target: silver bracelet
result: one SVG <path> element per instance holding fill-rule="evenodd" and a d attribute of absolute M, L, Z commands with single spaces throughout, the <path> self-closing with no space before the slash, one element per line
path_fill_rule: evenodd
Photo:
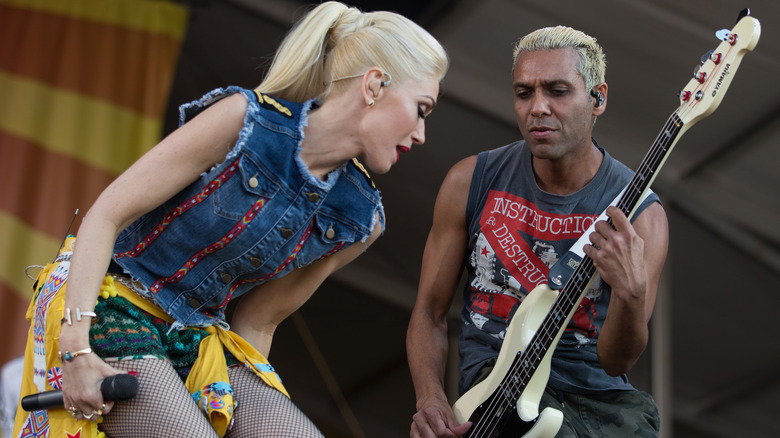
<path fill-rule="evenodd" d="M 92 311 L 81 311 L 79 307 L 77 307 L 75 312 L 76 316 L 76 321 L 79 322 L 82 320 L 82 317 L 86 317 L 95 318 L 97 317 L 96 313 Z M 60 323 L 66 323 L 70 326 L 72 326 L 71 312 L 71 308 L 65 308 L 65 313 L 64 317 Z"/>

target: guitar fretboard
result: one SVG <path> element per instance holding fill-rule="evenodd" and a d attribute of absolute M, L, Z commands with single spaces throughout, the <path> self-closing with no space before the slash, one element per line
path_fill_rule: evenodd
<path fill-rule="evenodd" d="M 615 205 L 631 220 L 637 207 L 680 136 L 683 132 L 714 111 L 722 99 L 745 53 L 752 50 L 757 44 L 761 31 L 760 23 L 745 10 L 741 14 L 737 24 L 731 31 L 719 36 L 723 41 L 705 58 L 697 72 L 680 93 L 681 106 L 669 118 L 618 201 Z M 540 325 L 523 351 L 514 354 L 509 368 L 499 384 L 482 403 L 467 416 L 475 421 L 469 436 L 490 437 L 511 436 L 503 434 L 503 425 L 507 423 L 514 406 L 523 393 L 542 362 L 575 313 L 596 270 L 592 260 L 585 256 L 569 278 Z M 465 407 L 473 401 L 463 396 Z M 517 435 L 513 430 L 511 437 Z"/>
<path fill-rule="evenodd" d="M 522 393 L 544 357 L 558 335 L 568 323 L 580 303 L 589 284 L 596 270 L 592 260 L 585 256 L 555 300 L 548 314 L 532 338 L 525 351 L 517 353 L 515 360 L 496 391 L 497 396 L 483 418 L 491 418 L 490 411 L 498 413 L 514 404 Z M 635 173 L 616 206 L 630 219 L 644 194 L 649 188 L 658 171 L 668 156 L 683 125 L 682 121 L 675 111 L 669 118 Z"/>

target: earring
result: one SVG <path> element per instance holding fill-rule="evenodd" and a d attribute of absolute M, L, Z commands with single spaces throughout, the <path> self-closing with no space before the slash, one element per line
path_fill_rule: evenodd
<path fill-rule="evenodd" d="M 373 106 L 375 103 L 375 102 L 373 99 L 369 101 L 368 104 L 369 106 Z"/>

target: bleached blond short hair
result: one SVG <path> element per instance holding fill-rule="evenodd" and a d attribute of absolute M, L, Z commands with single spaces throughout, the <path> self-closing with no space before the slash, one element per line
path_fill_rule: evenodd
<path fill-rule="evenodd" d="M 606 66 L 606 59 L 602 47 L 597 43 L 596 39 L 582 32 L 566 26 L 540 28 L 523 37 L 516 43 L 513 53 L 513 73 L 519 55 L 524 52 L 573 48 L 577 53 L 579 60 L 577 66 L 577 70 L 584 79 L 586 90 L 591 90 L 597 85 L 605 82 Z"/>

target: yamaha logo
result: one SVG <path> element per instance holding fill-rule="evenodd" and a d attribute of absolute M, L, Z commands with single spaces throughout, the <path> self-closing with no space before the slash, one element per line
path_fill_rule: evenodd
<path fill-rule="evenodd" d="M 724 68 L 712 93 L 712 97 L 715 97 L 725 77 L 729 74 L 729 70 L 730 64 L 726 64 Z"/>

